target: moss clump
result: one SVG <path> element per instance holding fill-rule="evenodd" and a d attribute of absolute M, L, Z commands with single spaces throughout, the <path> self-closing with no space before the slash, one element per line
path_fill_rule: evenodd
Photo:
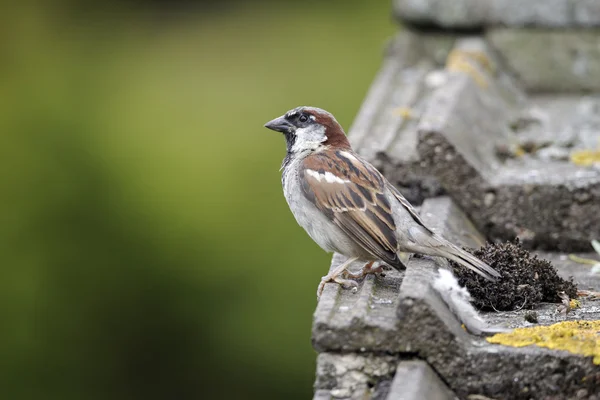
<path fill-rule="evenodd" d="M 530 323 L 538 323 L 538 314 L 534 311 L 528 311 L 524 316 L 525 321 L 526 321 Z"/>
<path fill-rule="evenodd" d="M 500 344 L 515 347 L 522 347 L 532 345 L 543 347 L 556 350 L 565 350 L 577 354 L 593 357 L 594 364 L 600 364 L 600 337 L 597 333 L 600 329 L 600 321 L 567 321 L 548 326 L 539 326 L 528 328 L 519 328 L 509 333 L 500 333 L 486 339 L 489 343 Z"/>
<path fill-rule="evenodd" d="M 541 302 L 562 302 L 557 293 L 564 291 L 570 298 L 576 297 L 577 289 L 572 280 L 565 280 L 560 277 L 549 261 L 541 259 L 522 248 L 518 241 L 514 243 L 508 242 L 499 244 L 489 243 L 480 249 L 474 251 L 466 249 L 503 275 L 497 282 L 490 282 L 474 272 L 451 262 L 455 273 L 461 285 L 466 287 L 472 296 L 473 304 L 480 309 L 504 311 L 525 308 L 532 308 Z"/>

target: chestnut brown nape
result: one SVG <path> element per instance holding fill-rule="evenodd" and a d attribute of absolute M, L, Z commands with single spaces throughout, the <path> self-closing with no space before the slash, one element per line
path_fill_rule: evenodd
<path fill-rule="evenodd" d="M 336 121 L 334 117 L 328 113 L 324 114 L 317 112 L 313 114 L 315 117 L 315 122 L 316 122 L 322 125 L 326 128 L 326 133 L 327 139 L 324 143 L 325 145 L 332 146 L 338 149 L 343 150 L 351 150 L 351 146 L 343 129 L 340 124 Z"/>
<path fill-rule="evenodd" d="M 333 135 L 327 131 L 327 140 L 323 144 L 334 147 L 341 150 L 351 150 L 351 146 L 345 134 L 341 131 Z"/>
<path fill-rule="evenodd" d="M 522 308 L 530 309 L 542 302 L 560 303 L 559 292 L 565 292 L 571 299 L 577 296 L 577 286 L 570 280 L 565 280 L 558 275 L 556 270 L 549 261 L 541 259 L 523 248 L 518 241 L 497 244 L 493 243 L 488 243 L 478 250 L 464 248 L 485 262 L 501 274 L 503 276 L 496 282 L 489 282 L 474 272 L 462 267 L 456 263 L 450 262 L 461 286 L 465 286 L 471 294 L 474 306 L 483 310 L 495 310 L 502 311 L 517 310 Z"/>

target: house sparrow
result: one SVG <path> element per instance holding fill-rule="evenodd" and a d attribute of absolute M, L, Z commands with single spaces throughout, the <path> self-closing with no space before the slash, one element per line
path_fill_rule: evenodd
<path fill-rule="evenodd" d="M 282 165 L 282 183 L 285 197 L 298 223 L 320 247 L 329 252 L 337 252 L 349 258 L 322 279 L 317 292 L 319 298 L 326 282 L 336 282 L 346 287 L 358 286 L 357 282 L 341 277 L 348 266 L 357 259 L 366 262 L 361 274 L 372 273 L 373 262 L 380 260 L 397 269 L 405 268 L 397 253 L 406 252 L 445 257 L 473 270 L 491 281 L 501 276 L 495 270 L 474 256 L 449 242 L 426 227 L 417 212 L 398 190 L 369 163 L 354 153 L 341 126 L 330 112 L 314 107 L 298 107 L 265 124 L 266 128 L 283 133 L 286 140 L 287 153 Z"/>

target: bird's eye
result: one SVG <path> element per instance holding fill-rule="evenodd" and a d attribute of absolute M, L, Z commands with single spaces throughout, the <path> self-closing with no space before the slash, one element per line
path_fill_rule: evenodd
<path fill-rule="evenodd" d="M 305 114 L 301 114 L 299 117 L 299 121 L 303 123 L 308 121 L 308 116 Z"/>

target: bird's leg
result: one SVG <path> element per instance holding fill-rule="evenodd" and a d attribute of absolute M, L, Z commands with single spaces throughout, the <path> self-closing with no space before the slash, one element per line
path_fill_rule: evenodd
<path fill-rule="evenodd" d="M 371 261 L 363 266 L 363 268 L 357 273 L 352 273 L 346 269 L 345 273 L 345 277 L 353 279 L 359 279 L 364 277 L 370 274 L 375 274 L 382 273 L 383 271 L 383 265 L 381 264 L 377 267 L 373 268 L 373 263 L 374 265 L 375 261 Z"/>
<path fill-rule="evenodd" d="M 357 257 L 353 257 L 348 259 L 344 262 L 338 266 L 332 271 L 328 274 L 322 278 L 317 291 L 317 298 L 319 299 L 323 291 L 325 284 L 331 282 L 335 282 L 345 287 L 358 287 L 358 283 L 352 280 L 347 279 L 343 279 L 339 277 L 346 269 L 350 264 L 358 259 Z"/>

